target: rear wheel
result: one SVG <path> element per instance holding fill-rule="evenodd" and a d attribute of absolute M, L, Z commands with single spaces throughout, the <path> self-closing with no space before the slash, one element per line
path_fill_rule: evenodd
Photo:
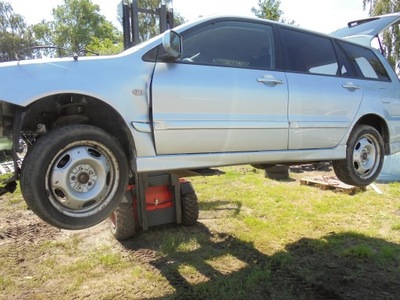
<path fill-rule="evenodd" d="M 183 195 L 181 195 L 182 207 L 182 225 L 187 226 L 191 226 L 196 224 L 198 219 L 199 212 L 198 205 L 198 200 L 196 195 L 194 191 L 190 193 Z"/>
<path fill-rule="evenodd" d="M 136 233 L 137 221 L 134 214 L 133 205 L 130 201 L 130 203 L 122 202 L 117 208 L 110 216 L 109 220 L 110 226 L 111 231 L 114 237 L 118 240 L 125 240 L 133 237 Z"/>
<path fill-rule="evenodd" d="M 346 160 L 334 161 L 332 164 L 337 177 L 345 183 L 356 186 L 366 186 L 372 183 L 378 176 L 382 168 L 384 156 L 384 149 L 382 137 L 376 129 L 367 125 L 362 125 L 355 128 L 351 134 L 347 144 L 346 156 Z"/>
<path fill-rule="evenodd" d="M 289 178 L 289 167 L 290 166 L 277 164 L 278 165 L 274 165 L 265 169 L 265 174 L 268 178 L 276 180 L 284 180 Z"/>
<path fill-rule="evenodd" d="M 124 195 L 128 181 L 128 165 L 126 157 L 121 148 L 113 137 L 103 130 L 99 128 L 87 125 L 71 125 L 55 129 L 46 134 L 37 141 L 24 159 L 21 174 L 21 188 L 24 198 L 31 210 L 48 223 L 59 228 L 74 230 L 87 228 L 95 225 L 106 219 L 117 206 Z"/>

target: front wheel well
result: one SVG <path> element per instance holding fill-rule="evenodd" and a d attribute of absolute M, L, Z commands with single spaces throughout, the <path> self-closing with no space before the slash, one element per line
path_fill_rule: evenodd
<path fill-rule="evenodd" d="M 49 96 L 40 99 L 28 106 L 24 114 L 21 127 L 21 134 L 29 143 L 34 143 L 36 139 L 45 133 L 53 129 L 68 125 L 77 124 L 85 124 L 94 126 L 102 129 L 106 131 L 120 142 L 129 160 L 131 160 L 133 156 L 134 145 L 132 137 L 129 133 L 129 129 L 122 117 L 113 107 L 101 100 L 87 95 L 68 93 Z"/>
<path fill-rule="evenodd" d="M 373 114 L 368 114 L 359 119 L 354 128 L 361 125 L 368 125 L 374 128 L 378 131 L 382 138 L 384 143 L 384 151 L 385 155 L 390 153 L 389 138 L 389 130 L 387 124 L 383 118 L 377 115 Z"/>

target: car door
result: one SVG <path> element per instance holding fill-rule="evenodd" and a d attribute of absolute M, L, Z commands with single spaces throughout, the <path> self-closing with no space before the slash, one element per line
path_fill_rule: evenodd
<path fill-rule="evenodd" d="M 340 52 L 336 51 L 334 41 L 328 37 L 290 28 L 281 28 L 281 34 L 285 51 L 285 66 L 289 89 L 288 119 L 289 123 L 289 149 L 333 148 L 342 140 L 355 117 L 363 96 L 363 89 L 355 83 L 351 77 L 353 72 L 352 68 Z"/>
<path fill-rule="evenodd" d="M 287 111 L 288 93 L 285 73 L 276 69 L 276 54 L 273 27 L 262 22 L 250 22 L 227 20 L 207 24 L 183 33 L 183 57 L 172 62 L 157 62 L 152 81 L 152 113 L 155 143 L 157 154 L 199 153 L 274 150 L 287 149 L 288 129 Z"/>

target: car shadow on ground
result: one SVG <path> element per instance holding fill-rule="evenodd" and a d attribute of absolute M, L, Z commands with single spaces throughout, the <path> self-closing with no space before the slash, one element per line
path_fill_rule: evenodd
<path fill-rule="evenodd" d="M 136 259 L 164 277 L 175 292 L 167 294 L 158 299 L 334 299 L 400 299 L 400 245 L 350 232 L 340 233 L 332 233 L 319 239 L 303 238 L 286 246 L 284 250 L 269 256 L 257 250 L 251 242 L 242 241 L 229 234 L 210 231 L 207 226 L 199 222 L 193 227 L 174 227 L 153 229 L 130 240 L 120 242 Z"/>

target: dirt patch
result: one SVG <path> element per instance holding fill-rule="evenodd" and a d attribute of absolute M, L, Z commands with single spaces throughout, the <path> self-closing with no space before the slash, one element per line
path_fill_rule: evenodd
<path fill-rule="evenodd" d="M 21 244 L 37 243 L 41 241 L 52 239 L 56 238 L 62 231 L 45 223 L 40 220 L 30 212 L 27 211 L 17 217 L 17 219 L 15 215 L 11 218 L 5 220 L 0 229 L 0 236 L 1 244 L 13 243 L 14 244 Z"/>

